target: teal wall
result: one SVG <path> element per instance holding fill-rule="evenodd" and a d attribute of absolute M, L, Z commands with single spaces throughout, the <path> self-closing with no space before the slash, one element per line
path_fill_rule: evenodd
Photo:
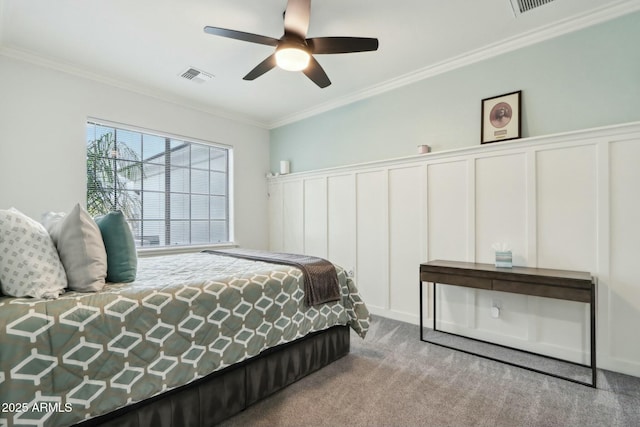
<path fill-rule="evenodd" d="M 626 16 L 454 70 L 287 125 L 270 130 L 270 169 L 277 172 L 280 160 L 291 160 L 291 173 L 416 154 L 418 144 L 430 144 L 435 151 L 478 145 L 480 140 L 480 108 L 482 99 L 522 89 L 522 137 L 537 136 L 640 120 L 640 12 Z"/>

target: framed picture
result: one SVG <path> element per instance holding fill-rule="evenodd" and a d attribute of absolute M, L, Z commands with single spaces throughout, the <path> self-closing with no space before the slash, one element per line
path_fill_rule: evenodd
<path fill-rule="evenodd" d="M 514 92 L 482 100 L 481 127 L 481 144 L 516 139 L 521 137 L 521 91 Z"/>

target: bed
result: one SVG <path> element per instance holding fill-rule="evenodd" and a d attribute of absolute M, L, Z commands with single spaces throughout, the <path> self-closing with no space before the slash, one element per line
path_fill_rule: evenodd
<path fill-rule="evenodd" d="M 0 426 L 36 425 L 45 426 L 89 425 L 138 426 L 194 426 L 214 424 L 240 411 L 249 405 L 346 354 L 349 350 L 350 328 L 363 338 L 369 326 L 369 314 L 353 282 L 340 267 L 336 267 L 341 295 L 339 300 L 312 306 L 306 305 L 302 270 L 295 267 L 207 253 L 192 253 L 139 259 L 137 279 L 132 283 L 110 284 L 98 293 L 67 292 L 55 300 L 0 297 Z"/>

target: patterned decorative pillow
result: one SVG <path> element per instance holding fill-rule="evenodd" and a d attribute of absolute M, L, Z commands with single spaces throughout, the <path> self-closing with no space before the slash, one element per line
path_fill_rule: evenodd
<path fill-rule="evenodd" d="M 66 274 L 54 244 L 44 226 L 15 209 L 0 210 L 0 284 L 4 295 L 19 297 L 29 296 L 39 298 L 56 298 L 63 293 L 67 285 Z"/>
<path fill-rule="evenodd" d="M 43 223 L 50 235 L 56 247 L 67 276 L 69 289 L 77 291 L 86 292 L 100 291 L 104 286 L 107 273 L 107 255 L 99 228 L 89 213 L 78 204 L 68 214 L 49 212 L 43 215 Z"/>

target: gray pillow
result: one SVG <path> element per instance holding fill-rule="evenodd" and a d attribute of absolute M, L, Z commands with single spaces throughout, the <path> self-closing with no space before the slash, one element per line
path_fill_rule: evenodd
<path fill-rule="evenodd" d="M 86 292 L 99 291 L 104 287 L 107 273 L 107 256 L 100 230 L 91 216 L 77 203 L 74 208 L 67 214 L 49 212 L 44 215 L 43 222 L 55 244 L 67 275 L 68 285 L 71 290 Z"/>
<path fill-rule="evenodd" d="M 17 297 L 56 298 L 63 293 L 67 285 L 66 275 L 54 244 L 44 226 L 15 209 L 0 210 L 0 284 L 4 295 Z"/>

